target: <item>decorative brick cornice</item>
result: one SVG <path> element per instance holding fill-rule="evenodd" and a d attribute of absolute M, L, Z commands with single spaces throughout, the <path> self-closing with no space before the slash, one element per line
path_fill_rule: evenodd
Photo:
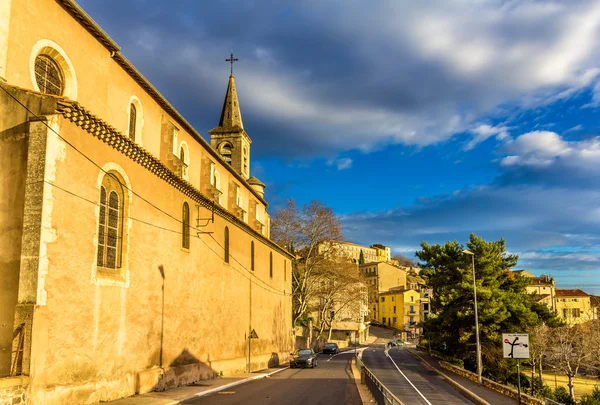
<path fill-rule="evenodd" d="M 293 258 L 288 252 L 255 230 L 236 216 L 215 203 L 188 182 L 180 177 L 147 151 L 125 136 L 113 127 L 91 113 L 78 103 L 64 99 L 57 101 L 57 107 L 56 112 L 82 129 L 117 150 L 196 202 L 201 206 L 212 211 L 217 215 L 235 224 L 241 229 L 289 258 Z"/>

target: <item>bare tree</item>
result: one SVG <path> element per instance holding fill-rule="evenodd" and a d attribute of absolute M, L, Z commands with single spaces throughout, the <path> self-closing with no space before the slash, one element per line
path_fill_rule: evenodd
<path fill-rule="evenodd" d="M 590 341 L 590 352 L 589 367 L 596 370 L 597 372 L 600 371 L 600 320 L 596 319 L 596 320 L 591 321 L 589 330 L 588 334 Z"/>
<path fill-rule="evenodd" d="M 549 357 L 556 368 L 567 376 L 570 396 L 575 400 L 573 378 L 577 375 L 578 371 L 581 366 L 585 365 L 591 356 L 591 340 L 588 333 L 579 326 L 565 326 L 552 329 L 551 336 L 551 348 Z"/>
<path fill-rule="evenodd" d="M 535 384 L 533 384 L 536 367 L 538 368 L 539 377 L 543 382 L 543 364 L 544 356 L 548 354 L 550 346 L 550 329 L 545 323 L 532 328 L 530 331 L 530 350 L 532 369 L 532 382 L 531 386 L 532 392 L 531 394 L 534 395 L 533 389 L 534 391 Z"/>
<path fill-rule="evenodd" d="M 418 267 L 418 262 L 415 260 L 402 255 L 396 255 L 391 258 L 399 262 L 399 266 L 406 267 Z"/>
<path fill-rule="evenodd" d="M 330 257 L 327 269 L 318 275 L 318 288 L 316 292 L 315 309 L 318 313 L 318 327 L 319 335 L 322 336 L 326 327 L 328 330 L 328 336 L 327 341 L 331 339 L 334 320 L 340 320 L 342 314 L 349 315 L 354 321 L 358 321 L 361 313 L 362 306 L 366 301 L 366 289 L 363 283 L 357 266 L 348 259 L 340 256 Z"/>
<path fill-rule="evenodd" d="M 308 315 L 310 303 L 314 300 L 319 287 L 319 277 L 328 267 L 328 263 L 331 257 L 337 255 L 337 248 L 335 244 L 322 242 L 342 240 L 341 225 L 339 219 L 332 210 L 319 201 L 313 201 L 298 210 L 293 200 L 287 200 L 287 206 L 278 210 L 275 214 L 272 221 L 272 238 L 275 242 L 288 248 L 294 247 L 298 258 L 294 264 L 292 300 L 293 304 L 293 326 L 301 318 Z"/>

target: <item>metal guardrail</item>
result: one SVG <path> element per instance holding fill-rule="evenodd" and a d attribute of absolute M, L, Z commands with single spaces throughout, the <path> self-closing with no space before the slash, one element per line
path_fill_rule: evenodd
<path fill-rule="evenodd" d="M 361 382 L 366 385 L 378 405 L 404 405 L 392 392 L 383 385 L 379 379 L 375 376 L 373 372 L 366 367 L 360 358 L 356 356 L 356 366 L 360 369 L 361 377 Z"/>

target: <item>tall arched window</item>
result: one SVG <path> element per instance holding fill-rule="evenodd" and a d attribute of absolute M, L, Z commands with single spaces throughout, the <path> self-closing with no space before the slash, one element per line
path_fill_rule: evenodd
<path fill-rule="evenodd" d="M 129 138 L 133 141 L 135 141 L 136 125 L 137 115 L 137 111 L 135 105 L 132 103 L 130 103 L 129 122 Z"/>
<path fill-rule="evenodd" d="M 255 248 L 254 241 L 251 241 L 251 270 L 254 271 L 255 269 Z"/>
<path fill-rule="evenodd" d="M 273 254 L 274 253 L 270 252 L 270 277 L 273 278 Z"/>
<path fill-rule="evenodd" d="M 224 232 L 224 261 L 227 263 L 229 263 L 229 230 L 227 226 L 226 225 Z"/>
<path fill-rule="evenodd" d="M 124 227 L 125 195 L 121 182 L 115 173 L 109 172 L 104 177 L 100 188 L 98 241 L 97 262 L 97 266 L 108 269 L 121 269 Z"/>
<path fill-rule="evenodd" d="M 182 212 L 182 247 L 188 249 L 190 248 L 190 212 L 188 203 L 184 201 Z"/>

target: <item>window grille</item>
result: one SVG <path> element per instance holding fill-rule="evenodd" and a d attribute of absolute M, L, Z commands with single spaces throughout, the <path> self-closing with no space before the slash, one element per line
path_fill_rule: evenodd
<path fill-rule="evenodd" d="M 190 212 L 188 203 L 184 201 L 182 212 L 182 247 L 186 249 L 190 249 Z"/>
<path fill-rule="evenodd" d="M 132 103 L 130 104 L 129 125 L 129 136 L 131 140 L 135 141 L 136 125 L 137 113 L 135 105 Z"/>
<path fill-rule="evenodd" d="M 229 263 L 229 230 L 227 226 L 226 225 L 224 232 L 224 261 L 227 263 Z"/>
<path fill-rule="evenodd" d="M 122 246 L 123 232 L 124 200 L 124 193 L 121 184 L 114 175 L 108 173 L 104 178 L 100 190 L 100 202 L 98 236 L 97 266 L 109 269 L 117 269 L 121 267 Z"/>
<path fill-rule="evenodd" d="M 63 75 L 59 66 L 54 59 L 47 55 L 41 54 L 36 57 L 35 62 L 35 66 L 34 68 L 36 81 L 41 92 L 61 96 L 64 90 L 64 82 Z"/>

